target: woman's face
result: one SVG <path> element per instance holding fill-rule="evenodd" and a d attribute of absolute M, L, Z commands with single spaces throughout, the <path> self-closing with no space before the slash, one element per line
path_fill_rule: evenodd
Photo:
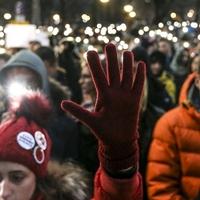
<path fill-rule="evenodd" d="M 31 171 L 26 167 L 20 164 L 9 162 L 0 161 L 0 200 L 31 200 L 32 197 L 34 193 L 36 186 L 36 178 L 33 172 Z"/>

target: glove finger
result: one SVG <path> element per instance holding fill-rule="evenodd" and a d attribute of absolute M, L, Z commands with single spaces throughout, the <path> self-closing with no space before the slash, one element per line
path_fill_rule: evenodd
<path fill-rule="evenodd" d="M 138 65 L 137 70 L 134 72 L 136 73 L 134 82 L 132 90 L 133 94 L 134 92 L 135 101 L 139 103 L 140 103 L 141 96 L 143 92 L 145 78 L 146 70 L 146 64 L 143 62 L 139 62 Z"/>
<path fill-rule="evenodd" d="M 97 93 L 102 92 L 108 85 L 108 83 L 106 79 L 104 71 L 103 72 L 101 64 L 99 58 L 99 57 L 96 51 L 89 51 L 87 54 L 87 58 L 89 65 L 89 69 L 94 83 L 97 91 Z"/>
<path fill-rule="evenodd" d="M 106 68 L 107 78 L 109 82 L 109 85 L 113 87 L 118 88 L 120 87 L 120 78 L 119 65 L 117 57 L 117 53 L 115 45 L 114 45 L 111 43 L 107 45 L 105 49 L 106 55 L 106 61 L 107 59 Z"/>
<path fill-rule="evenodd" d="M 133 54 L 129 51 L 125 51 L 123 55 L 123 59 L 122 76 L 122 80 L 121 84 L 122 88 L 127 89 L 131 89 L 133 82 Z"/>
<path fill-rule="evenodd" d="M 79 105 L 71 101 L 65 100 L 64 99 L 61 103 L 61 107 L 65 112 L 69 112 L 70 113 L 86 125 L 91 128 L 92 128 L 92 122 L 94 121 L 94 117 L 92 113 L 87 110 L 83 108 Z"/>

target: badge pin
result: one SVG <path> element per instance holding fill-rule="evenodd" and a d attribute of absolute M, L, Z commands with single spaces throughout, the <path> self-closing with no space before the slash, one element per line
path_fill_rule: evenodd
<path fill-rule="evenodd" d="M 44 134 L 42 132 L 38 131 L 36 131 L 35 134 L 35 140 L 38 145 L 42 150 L 46 150 L 47 146 L 47 141 Z"/>
<path fill-rule="evenodd" d="M 35 140 L 33 136 L 29 132 L 24 131 L 20 132 L 17 136 L 17 142 L 21 148 L 22 147 L 24 149 L 28 150 L 32 149 L 35 145 Z"/>

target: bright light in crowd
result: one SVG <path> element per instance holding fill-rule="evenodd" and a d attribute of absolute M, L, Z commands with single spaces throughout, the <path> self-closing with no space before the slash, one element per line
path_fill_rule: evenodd
<path fill-rule="evenodd" d="M 102 28 L 102 24 L 98 23 L 100 24 L 97 24 L 97 28 L 100 28 L 98 29 Z"/>
<path fill-rule="evenodd" d="M 85 14 L 82 14 L 81 17 L 83 22 L 86 23 L 91 19 L 89 15 Z"/>
<path fill-rule="evenodd" d="M 0 32 L 0 36 L 1 38 L 4 37 L 5 33 L 4 35 L 4 32 Z"/>
<path fill-rule="evenodd" d="M 143 35 L 144 33 L 144 32 L 141 28 L 138 32 L 139 35 Z"/>
<path fill-rule="evenodd" d="M 129 12 L 133 11 L 133 6 L 129 4 L 128 4 L 124 6 L 124 11 L 128 13 L 131 13 Z"/>
<path fill-rule="evenodd" d="M 183 27 L 182 30 L 185 34 L 186 33 L 188 32 L 188 27 Z"/>
<path fill-rule="evenodd" d="M 3 31 L 3 26 L 0 26 L 0 31 Z"/>
<path fill-rule="evenodd" d="M 85 38 L 83 41 L 84 44 L 88 44 L 89 43 L 89 39 Z"/>
<path fill-rule="evenodd" d="M 74 38 L 70 36 L 66 38 L 67 40 L 68 41 L 73 42 L 74 40 Z"/>
<path fill-rule="evenodd" d="M 173 37 L 172 40 L 174 43 L 177 42 L 178 42 L 178 38 L 177 37 Z"/>
<path fill-rule="evenodd" d="M 155 37 L 155 31 L 151 30 L 149 33 L 150 38 L 151 37 Z"/>
<path fill-rule="evenodd" d="M 188 42 L 184 42 L 183 45 L 184 48 L 189 48 L 190 47 L 190 43 Z"/>
<path fill-rule="evenodd" d="M 160 36 L 161 34 L 161 37 L 166 38 L 168 34 L 167 32 L 161 32 Z"/>
<path fill-rule="evenodd" d="M 173 39 L 173 35 L 174 34 L 170 33 L 167 35 L 167 39 L 171 41 Z"/>
<path fill-rule="evenodd" d="M 6 49 L 4 48 L 0 48 L 0 54 L 2 54 L 6 53 Z"/>
<path fill-rule="evenodd" d="M 149 28 L 150 27 L 146 26 L 142 29 L 146 32 L 150 31 L 149 30 Z"/>
<path fill-rule="evenodd" d="M 53 15 L 53 19 L 55 23 L 55 24 L 59 24 L 60 22 L 60 15 L 59 14 L 55 14 Z"/>
<path fill-rule="evenodd" d="M 76 37 L 75 40 L 78 44 L 79 43 L 81 42 L 81 37 Z"/>
<path fill-rule="evenodd" d="M 11 83 L 8 87 L 8 95 L 11 97 L 19 97 L 27 93 L 28 91 L 28 89 L 22 84 L 18 82 L 15 82 Z"/>
<path fill-rule="evenodd" d="M 186 27 L 187 26 L 187 22 L 183 21 L 182 24 L 183 27 Z"/>
<path fill-rule="evenodd" d="M 200 33 L 197 38 L 198 38 L 199 41 L 200 39 Z"/>
<path fill-rule="evenodd" d="M 111 0 L 100 0 L 101 3 L 107 3 Z"/>
<path fill-rule="evenodd" d="M 180 28 L 181 27 L 181 23 L 180 23 L 176 21 L 175 20 L 174 25 L 175 27 Z"/>
<path fill-rule="evenodd" d="M 120 37 L 116 36 L 115 39 L 116 42 L 119 42 L 120 41 Z"/>
<path fill-rule="evenodd" d="M 0 46 L 4 46 L 5 44 L 5 40 L 1 39 L 0 42 Z"/>
<path fill-rule="evenodd" d="M 5 21 L 6 20 L 10 20 L 12 16 L 10 13 L 5 13 L 4 16 Z"/>
<path fill-rule="evenodd" d="M 139 38 L 135 38 L 134 40 L 135 44 L 139 44 L 140 43 L 140 39 Z"/>
<path fill-rule="evenodd" d="M 53 26 L 50 26 L 47 28 L 48 32 L 52 32 L 54 30 Z"/>
<path fill-rule="evenodd" d="M 164 26 L 164 25 L 161 21 L 158 25 L 159 28 L 163 28 Z"/>
<path fill-rule="evenodd" d="M 177 15 L 175 12 L 172 12 L 170 15 L 171 18 L 174 19 L 178 16 Z"/>
<path fill-rule="evenodd" d="M 99 28 L 95 28 L 95 33 L 99 33 L 100 31 L 100 29 Z"/>
<path fill-rule="evenodd" d="M 132 18 L 136 17 L 136 13 L 137 12 L 133 11 L 129 13 L 129 16 Z"/>
<path fill-rule="evenodd" d="M 127 29 L 127 27 L 125 23 L 123 23 L 119 26 L 121 26 L 121 30 L 124 31 L 128 30 Z"/>
<path fill-rule="evenodd" d="M 55 27 L 52 32 L 52 33 L 55 37 L 59 32 L 59 29 L 56 27 Z"/>
<path fill-rule="evenodd" d="M 175 26 L 171 25 L 167 28 L 171 31 L 175 30 L 174 29 L 174 27 Z"/>
<path fill-rule="evenodd" d="M 198 27 L 198 23 L 194 22 L 192 22 L 191 25 L 192 28 L 196 29 Z"/>
<path fill-rule="evenodd" d="M 191 8 L 187 14 L 188 17 L 191 18 L 194 16 L 195 11 L 192 9 Z"/>

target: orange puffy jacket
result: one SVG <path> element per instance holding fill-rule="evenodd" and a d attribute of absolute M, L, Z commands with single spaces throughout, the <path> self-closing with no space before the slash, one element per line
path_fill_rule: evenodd
<path fill-rule="evenodd" d="M 198 196 L 200 189 L 200 113 L 196 111 L 194 107 L 191 105 L 187 99 L 189 88 L 193 83 L 195 78 L 195 74 L 191 74 L 185 82 L 182 88 L 180 96 L 180 105 L 167 113 L 158 121 L 154 130 L 152 142 L 150 148 L 148 159 L 147 174 L 146 181 L 147 179 L 148 195 L 150 200 L 190 200 L 194 199 Z"/>

